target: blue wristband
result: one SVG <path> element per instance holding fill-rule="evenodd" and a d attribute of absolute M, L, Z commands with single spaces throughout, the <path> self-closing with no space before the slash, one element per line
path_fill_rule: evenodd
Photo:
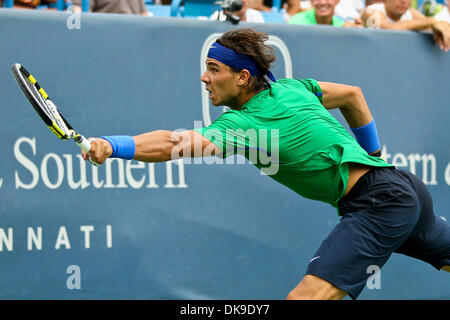
<path fill-rule="evenodd" d="M 370 154 L 380 149 L 380 145 L 377 130 L 374 119 L 370 123 L 364 126 L 356 128 L 351 128 L 351 129 L 355 136 L 358 143 L 366 152 Z"/>
<path fill-rule="evenodd" d="M 113 151 L 111 158 L 120 158 L 129 160 L 134 158 L 135 150 L 135 144 L 134 140 L 131 136 L 119 135 L 114 136 L 105 136 L 99 137 L 106 140 L 111 144 Z"/>

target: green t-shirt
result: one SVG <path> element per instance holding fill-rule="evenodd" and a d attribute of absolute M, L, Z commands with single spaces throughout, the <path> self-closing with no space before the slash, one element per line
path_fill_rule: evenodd
<path fill-rule="evenodd" d="M 306 11 L 295 14 L 288 22 L 289 24 L 308 25 L 316 25 L 318 24 L 316 20 L 315 14 L 315 10 L 311 8 L 311 10 Z M 337 27 L 341 27 L 345 24 L 344 20 L 336 16 L 333 16 L 331 25 Z"/>
<path fill-rule="evenodd" d="M 253 164 L 274 179 L 304 197 L 329 203 L 335 207 L 345 191 L 348 182 L 349 170 L 349 162 L 359 163 L 377 167 L 391 166 L 382 159 L 370 156 L 359 145 L 353 137 L 321 104 L 322 94 L 321 88 L 314 79 L 279 79 L 267 89 L 253 96 L 239 111 L 231 110 L 221 114 L 209 127 L 194 129 L 213 142 L 222 152 L 219 157 L 225 157 L 235 154 L 242 154 Z"/>

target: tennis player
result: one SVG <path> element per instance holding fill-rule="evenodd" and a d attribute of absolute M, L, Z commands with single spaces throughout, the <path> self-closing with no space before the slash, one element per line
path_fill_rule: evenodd
<path fill-rule="evenodd" d="M 432 199 L 423 182 L 408 171 L 398 170 L 380 157 L 380 146 L 376 125 L 360 88 L 336 83 L 318 82 L 312 79 L 275 79 L 270 70 L 271 63 L 275 61 L 274 50 L 265 44 L 268 35 L 251 29 L 238 29 L 227 32 L 211 46 L 206 61 L 206 70 L 201 79 L 214 106 L 226 105 L 232 109 L 219 116 L 209 127 L 179 132 L 159 130 L 136 136 L 108 136 L 96 138 L 88 155 L 83 153 L 85 161 L 89 157 L 101 164 L 109 157 L 155 162 L 167 161 L 179 157 L 210 156 L 226 157 L 243 150 L 247 157 L 250 150 L 257 150 L 271 156 L 276 147 L 278 168 L 271 177 L 304 197 L 328 203 L 337 208 L 341 220 L 322 243 L 308 265 L 305 276 L 287 296 L 288 299 L 340 299 L 348 295 L 355 300 L 366 284 L 369 266 L 383 266 L 392 253 L 400 253 L 425 261 L 439 270 L 450 271 L 450 225 L 433 213 Z M 276 142 L 262 148 L 255 139 L 244 134 L 247 130 L 262 130 L 278 133 Z M 326 110 L 339 107 L 357 140 Z M 254 164 L 263 171 L 265 166 L 258 157 Z"/>

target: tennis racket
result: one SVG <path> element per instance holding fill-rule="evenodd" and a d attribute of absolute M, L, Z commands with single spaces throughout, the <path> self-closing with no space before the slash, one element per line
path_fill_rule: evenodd
<path fill-rule="evenodd" d="M 91 142 L 82 135 L 75 131 L 73 128 L 63 116 L 54 103 L 50 100 L 48 95 L 35 79 L 24 67 L 17 63 L 16 63 L 11 67 L 11 71 L 17 83 L 37 113 L 48 127 L 59 139 L 66 140 L 73 139 L 78 146 L 87 153 L 89 153 L 91 146 Z M 98 164 L 92 160 L 88 159 L 93 165 L 98 166 Z"/>

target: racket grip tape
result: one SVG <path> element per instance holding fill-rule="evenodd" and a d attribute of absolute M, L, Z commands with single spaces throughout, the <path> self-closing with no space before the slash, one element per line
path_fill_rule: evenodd
<path fill-rule="evenodd" d="M 91 148 L 91 142 L 83 136 L 79 134 L 73 138 L 75 142 L 78 146 L 81 149 L 86 153 L 88 154 Z M 99 164 L 89 158 L 89 162 L 97 167 Z"/>

